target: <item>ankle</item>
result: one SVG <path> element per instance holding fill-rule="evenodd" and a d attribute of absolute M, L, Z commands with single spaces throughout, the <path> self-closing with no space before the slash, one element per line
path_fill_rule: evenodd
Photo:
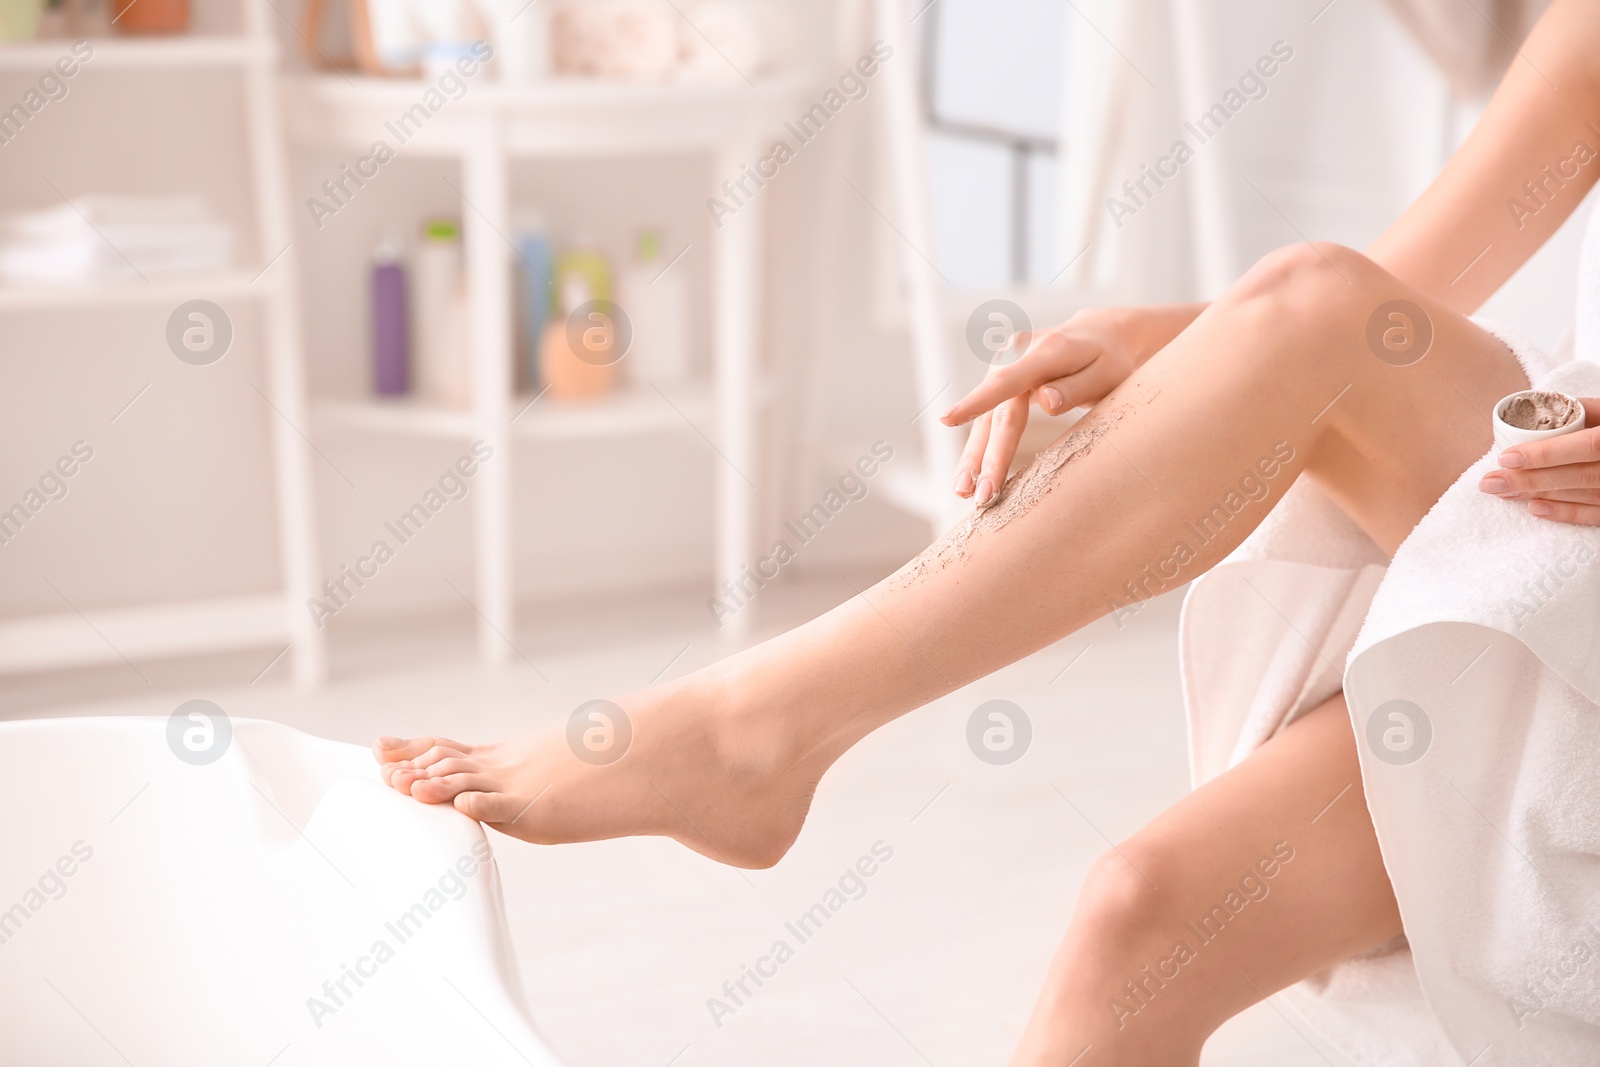
<path fill-rule="evenodd" d="M 670 833 L 685 844 L 720 861 L 742 867 L 765 868 L 778 862 L 796 839 L 809 808 L 809 791 L 796 789 L 793 776 L 797 763 L 785 711 L 765 705 L 766 692 L 740 683 L 738 673 L 717 666 L 649 691 L 633 701 L 656 741 L 648 746 L 646 773 L 661 783 L 672 800 L 668 823 L 676 816 L 689 824 Z"/>
<path fill-rule="evenodd" d="M 814 744 L 805 731 L 806 712 L 795 701 L 792 694 L 777 690 L 769 674 L 737 662 L 737 657 L 684 679 L 685 689 L 679 699 L 688 699 L 698 710 L 721 765 L 738 780 L 772 781 L 803 762 Z"/>

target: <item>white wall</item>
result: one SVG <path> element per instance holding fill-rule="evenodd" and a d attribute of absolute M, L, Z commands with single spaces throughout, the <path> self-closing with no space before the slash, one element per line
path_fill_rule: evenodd
<path fill-rule="evenodd" d="M 6 318 L 0 329 L 7 389 L 0 401 L 0 500 L 10 502 L 79 437 L 94 442 L 97 457 L 0 557 L 0 616 L 64 610 L 48 579 L 85 610 L 152 599 L 269 589 L 278 579 L 266 432 L 270 414 L 252 388 L 265 386 L 249 311 L 243 309 L 236 351 L 205 374 L 175 362 L 161 342 L 162 313 L 152 310 Z M 770 212 L 768 348 L 778 392 L 761 484 L 769 527 L 804 510 L 875 438 L 889 439 L 908 463 L 915 452 L 915 400 L 904 336 L 879 314 L 884 256 L 897 239 L 845 179 L 884 204 L 873 158 L 881 142 L 870 106 L 851 110 L 764 192 Z M 1441 89 L 1417 53 L 1370 0 L 1341 0 L 1312 26 L 1305 5 L 1235 0 L 1219 7 L 1214 69 L 1225 83 L 1279 37 L 1293 41 L 1297 58 L 1228 133 L 1224 147 L 1277 210 L 1241 184 L 1234 191 L 1244 261 L 1304 234 L 1364 245 L 1423 184 L 1446 136 Z M 584 591 L 701 582 L 710 574 L 711 453 L 698 435 L 687 432 L 624 443 L 517 447 L 519 595 L 547 602 Z M 218 80 L 196 93 L 190 80 L 159 72 L 112 82 L 90 68 L 21 142 L 0 149 L 0 203 L 9 209 L 50 204 L 49 177 L 69 195 L 104 189 L 199 190 L 230 217 L 245 218 L 236 95 Z M 321 233 L 299 233 L 312 386 L 321 393 L 357 395 L 365 378 L 364 262 L 378 232 L 395 223 L 409 229 L 428 211 L 458 211 L 443 164 L 402 161 Z M 519 168 L 512 185 L 519 200 L 540 203 L 563 233 L 585 228 L 617 254 L 637 223 L 665 223 L 671 246 L 694 245 L 682 264 L 698 297 L 706 293 L 710 226 L 703 206 L 706 166 L 687 160 Z M 317 441 L 327 458 L 316 460 L 326 573 L 365 549 L 385 520 L 417 498 L 460 449 L 350 435 Z M 470 573 L 470 508 L 460 504 L 446 513 L 351 605 L 350 617 L 457 603 L 444 578 L 464 588 Z M 798 570 L 889 565 L 925 542 L 928 528 L 873 498 L 850 511 L 802 555 Z M 1131 248 L 1128 299 L 1170 299 L 1189 295 L 1186 191 L 1175 189 L 1135 221 L 1141 235 Z M 1490 308 L 1551 343 L 1571 312 L 1573 236 L 1566 232 Z M 305 149 L 295 153 L 291 186 L 308 196 L 338 159 Z M 1164 22 L 1134 52 L 1163 86 L 1172 75 Z M 942 228 L 944 260 L 961 261 L 960 228 Z M 1171 106 L 1148 135 L 1161 145 L 1178 119 Z M 151 390 L 113 426 L 110 417 L 148 382 Z M 0 77 L 0 100 L 17 95 L 26 78 Z M 702 307 L 696 337 L 707 337 Z"/>

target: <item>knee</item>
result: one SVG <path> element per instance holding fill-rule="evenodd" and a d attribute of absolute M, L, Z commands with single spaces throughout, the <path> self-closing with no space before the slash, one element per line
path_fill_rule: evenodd
<path fill-rule="evenodd" d="M 1201 990 L 1194 983 L 1171 985 L 1182 960 L 1174 957 L 1174 945 L 1186 939 L 1182 909 L 1183 861 L 1177 848 L 1161 842 L 1137 838 L 1101 856 L 1091 867 L 1081 888 L 1068 935 L 1054 961 L 1045 988 L 1060 1006 L 1091 1006 L 1122 1035 L 1130 1018 L 1157 1004 L 1164 1040 L 1193 1045 L 1196 1053 L 1208 1032 L 1196 1025 L 1197 1015 L 1180 1009 Z M 1137 1032 L 1150 1035 L 1148 1027 Z"/>
<path fill-rule="evenodd" d="M 1269 252 L 1246 272 L 1228 293 L 1228 298 L 1240 301 L 1262 301 L 1301 314 L 1311 314 L 1340 308 L 1357 294 L 1380 284 L 1387 274 L 1362 253 L 1332 242 L 1303 242 Z"/>
<path fill-rule="evenodd" d="M 1074 921 L 1089 939 L 1119 955 L 1142 945 L 1157 930 L 1167 931 L 1171 923 L 1163 921 L 1176 915 L 1173 888 L 1178 877 L 1160 844 L 1132 841 L 1099 856 L 1092 865 L 1079 892 Z"/>

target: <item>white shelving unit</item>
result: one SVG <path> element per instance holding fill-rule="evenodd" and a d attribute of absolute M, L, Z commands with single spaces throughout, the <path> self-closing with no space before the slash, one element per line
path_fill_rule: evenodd
<path fill-rule="evenodd" d="M 247 12 L 248 26 L 243 35 L 146 37 L 140 38 L 90 38 L 93 49 L 93 69 L 118 68 L 222 68 L 250 65 L 271 66 L 278 57 L 276 43 L 270 36 L 259 33 L 253 13 Z M 62 54 L 65 40 L 51 40 L 11 43 L 0 46 L 0 68 L 33 72 L 49 68 Z M 246 7 L 255 7 L 255 0 L 247 0 Z"/>
<path fill-rule="evenodd" d="M 464 249 L 471 304 L 474 408 L 462 412 L 415 402 L 319 399 L 313 407 L 316 432 L 339 431 L 485 440 L 504 461 L 483 467 L 475 494 L 476 607 L 482 656 L 488 663 L 508 663 L 515 620 L 512 511 L 514 442 L 699 430 L 717 443 L 706 459 L 716 465 L 714 584 L 737 577 L 751 556 L 756 513 L 757 442 L 760 297 L 762 289 L 764 198 L 758 195 L 713 232 L 713 372 L 709 382 L 661 393 L 645 384 L 590 403 L 563 403 L 516 395 L 512 388 L 513 331 L 508 170 L 516 160 L 593 158 L 699 152 L 710 156 L 715 186 L 758 158 L 785 121 L 801 111 L 811 79 L 792 77 L 752 86 L 637 86 L 559 79 L 529 87 L 482 84 L 437 114 L 405 146 L 406 154 L 456 160 L 460 165 Z M 285 81 L 282 99 L 295 141 L 365 152 L 392 118 L 417 102 L 424 85 L 415 81 L 313 75 Z"/>
<path fill-rule="evenodd" d="M 210 299 L 250 299 L 278 284 L 265 276 L 255 286 L 251 285 L 252 274 L 240 271 L 229 271 L 199 276 L 185 275 L 159 275 L 147 282 L 138 281 L 88 286 L 46 286 L 34 287 L 0 286 L 0 311 L 19 311 L 52 308 L 70 309 L 105 306 L 175 305 L 200 293 Z"/>
<path fill-rule="evenodd" d="M 86 307 L 171 307 L 198 296 L 223 302 L 260 302 L 265 310 L 267 393 L 279 416 L 271 419 L 282 574 L 281 591 L 270 595 L 215 598 L 93 612 L 92 625 L 75 611 L 0 622 L 0 672 L 33 670 L 286 643 L 292 650 L 293 676 L 304 685 L 322 678 L 326 662 L 321 637 L 304 605 L 314 593 L 317 572 L 308 445 L 298 429 L 308 422 L 293 248 L 272 263 L 204 276 L 158 277 L 146 282 L 67 288 L 0 288 L 0 314 L 58 314 Z M 267 0 L 242 0 L 242 32 L 233 35 L 92 39 L 94 54 L 88 77 L 115 77 L 123 70 L 229 70 L 241 78 L 246 147 L 259 249 L 276 250 L 290 245 L 284 146 L 279 108 L 276 41 Z M 34 72 L 48 68 L 62 54 L 63 40 L 0 45 L 0 69 Z M 174 121 L 166 114 L 147 121 Z"/>
<path fill-rule="evenodd" d="M 510 428 L 513 439 L 584 439 L 656 432 L 683 427 L 684 417 L 701 424 L 715 415 L 711 391 L 702 385 L 674 388 L 671 405 L 649 388 L 629 388 L 604 398 L 585 401 L 541 401 L 523 410 L 533 397 L 522 396 Z M 465 440 L 475 436 L 479 423 L 474 412 L 444 408 L 410 400 L 388 401 L 340 401 L 323 399 L 312 402 L 313 425 L 320 430 L 350 429 L 390 435 Z"/>

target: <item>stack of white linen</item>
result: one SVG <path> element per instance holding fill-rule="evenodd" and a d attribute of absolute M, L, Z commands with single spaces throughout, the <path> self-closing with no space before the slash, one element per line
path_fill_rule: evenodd
<path fill-rule="evenodd" d="M 12 285 L 63 285 L 112 283 L 165 274 L 199 273 L 224 269 L 231 263 L 233 236 L 230 226 L 215 219 L 198 198 L 88 195 L 45 209 L 16 213 L 0 218 L 0 280 Z"/>

